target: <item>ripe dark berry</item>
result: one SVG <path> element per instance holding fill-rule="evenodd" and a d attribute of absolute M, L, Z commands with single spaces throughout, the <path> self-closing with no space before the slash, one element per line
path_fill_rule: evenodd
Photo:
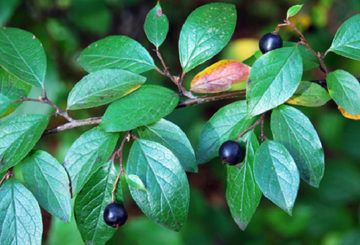
<path fill-rule="evenodd" d="M 230 165 L 234 165 L 243 161 L 245 156 L 245 151 L 243 147 L 238 143 L 234 141 L 229 140 L 229 141 L 224 142 L 221 146 L 219 150 L 219 155 L 223 163 L 226 163 Z"/>
<path fill-rule="evenodd" d="M 115 202 L 114 202 L 107 205 L 104 211 L 104 215 L 103 215 L 105 223 L 108 225 L 116 228 L 123 225 L 126 221 L 128 217 L 127 211 L 126 210 L 123 205 Z"/>
<path fill-rule="evenodd" d="M 283 43 L 281 38 L 280 35 L 272 33 L 268 33 L 263 36 L 262 37 L 259 42 L 259 47 L 262 53 L 264 54 L 270 51 L 275 49 L 280 48 L 283 46 Z"/>

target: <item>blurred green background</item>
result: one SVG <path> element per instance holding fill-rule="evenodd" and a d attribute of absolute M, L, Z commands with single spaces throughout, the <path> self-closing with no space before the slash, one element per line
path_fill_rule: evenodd
<path fill-rule="evenodd" d="M 352 121 L 341 116 L 334 103 L 330 102 L 322 108 L 299 108 L 308 115 L 318 131 L 325 149 L 326 163 L 325 175 L 319 189 L 312 188 L 302 183 L 294 209 L 291 217 L 264 198 L 246 231 L 242 232 L 231 218 L 225 199 L 224 190 L 225 170 L 218 159 L 201 166 L 198 174 L 188 174 L 191 187 L 190 211 L 188 221 L 180 233 L 175 233 L 158 226 L 143 216 L 128 194 L 124 201 L 129 213 L 129 219 L 126 225 L 120 228 L 109 244 L 243 244 L 319 244 L 324 245 L 347 244 L 360 244 L 360 121 Z M 146 39 L 143 29 L 143 22 L 148 11 L 155 5 L 156 1 L 139 0 L 0 0 L 0 24 L 25 29 L 35 34 L 44 45 L 48 60 L 46 87 L 49 97 L 65 109 L 67 95 L 74 84 L 86 74 L 75 61 L 83 48 L 95 41 L 109 35 L 127 35 L 139 41 L 149 50 L 153 48 Z M 309 42 L 314 49 L 323 52 L 328 48 L 337 29 L 343 21 L 360 11 L 360 0 L 321 0 L 317 1 L 271 0 L 222 0 L 237 5 L 238 23 L 232 40 L 226 49 L 220 54 L 188 74 L 185 80 L 186 87 L 196 73 L 219 59 L 230 58 L 242 61 L 257 51 L 257 43 L 262 34 L 274 30 L 275 26 L 285 18 L 287 7 L 297 3 L 304 3 L 303 10 L 292 20 L 304 33 Z M 176 0 L 162 0 L 161 5 L 170 22 L 170 31 L 166 41 L 160 49 L 172 73 L 180 73 L 177 51 L 177 42 L 181 27 L 189 13 L 196 7 L 214 1 Z M 204 124 L 216 110 L 232 101 L 228 100 L 180 109 L 171 114 L 168 119 L 179 125 L 187 134 L 194 147 Z M 44 226 L 44 244 L 83 244 L 74 222 L 68 224 L 53 218 L 43 210 Z M 67 150 L 73 141 L 88 128 L 79 128 L 43 138 L 37 147 L 47 150 L 62 161 Z M 330 53 L 325 60 L 331 70 L 339 68 L 344 69 L 360 78 L 360 63 Z M 48 106 L 25 102 L 14 113 L 54 113 Z M 168 80 L 152 70 L 146 74 L 149 83 L 156 83 L 176 89 Z M 83 118 L 103 115 L 105 106 L 94 109 L 76 112 L 71 115 L 76 118 Z M 284 40 L 297 41 L 297 36 L 288 29 L 279 31 Z M 321 79 L 323 75 L 316 69 L 305 73 L 305 79 Z M 61 118 L 54 118 L 51 122 L 51 128 L 64 122 Z M 34 88 L 29 96 L 38 97 L 41 92 Z"/>

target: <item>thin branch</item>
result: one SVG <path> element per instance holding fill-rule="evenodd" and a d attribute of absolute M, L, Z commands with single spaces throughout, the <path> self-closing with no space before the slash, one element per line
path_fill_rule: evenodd
<path fill-rule="evenodd" d="M 1 186 L 4 182 L 5 180 L 9 179 L 9 178 L 14 176 L 13 172 L 12 171 L 13 167 L 9 168 L 5 174 L 3 176 L 0 181 L 0 188 Z"/>
<path fill-rule="evenodd" d="M 131 136 L 130 131 L 128 131 L 122 141 L 120 147 L 117 151 L 115 151 L 111 157 L 113 164 L 115 161 L 115 157 L 118 156 L 120 165 L 120 170 L 115 181 L 113 185 L 112 196 L 112 202 L 114 202 L 116 189 L 122 173 L 126 174 L 125 173 L 123 166 L 123 150 L 125 143 L 130 141 L 131 140 Z"/>
<path fill-rule="evenodd" d="M 49 129 L 44 131 L 43 135 L 55 134 L 56 133 L 70 129 L 82 126 L 91 125 L 96 125 L 100 123 L 101 121 L 101 117 L 92 117 L 94 118 L 90 118 L 79 120 L 74 120 L 72 121 L 56 127 L 56 128 Z"/>
<path fill-rule="evenodd" d="M 238 135 L 237 141 L 239 141 L 242 136 L 249 131 L 253 129 L 258 125 L 261 123 L 263 123 L 265 117 L 265 113 L 263 113 L 259 119 L 254 123 Z"/>

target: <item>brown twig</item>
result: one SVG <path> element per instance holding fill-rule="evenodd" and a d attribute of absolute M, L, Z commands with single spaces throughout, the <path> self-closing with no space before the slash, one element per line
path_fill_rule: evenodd
<path fill-rule="evenodd" d="M 82 126 L 91 125 L 95 125 L 100 124 L 101 120 L 101 117 L 92 117 L 94 118 L 90 118 L 79 120 L 74 120 L 72 121 L 56 127 L 56 128 L 48 129 L 42 134 L 44 135 L 54 134 L 56 133 L 70 129 Z"/>
<path fill-rule="evenodd" d="M 116 155 L 119 159 L 120 166 L 120 170 L 114 183 L 112 193 L 112 202 L 114 202 L 116 189 L 122 173 L 126 174 L 123 168 L 123 150 L 125 143 L 130 141 L 131 139 L 131 135 L 130 131 L 128 131 L 123 139 L 119 148 L 117 151 L 115 151 L 111 157 L 113 164 L 115 161 Z"/>
<path fill-rule="evenodd" d="M 265 117 L 265 113 L 263 113 L 259 119 L 254 123 L 251 125 L 246 129 L 238 135 L 237 141 L 239 141 L 242 136 L 249 131 L 253 129 L 258 125 L 261 123 L 263 124 L 263 122 Z"/>
<path fill-rule="evenodd" d="M 5 180 L 9 179 L 9 178 L 14 176 L 13 172 L 12 171 L 13 168 L 11 166 L 11 168 L 7 170 L 7 171 L 3 176 L 0 181 L 0 187 L 1 187 Z"/>

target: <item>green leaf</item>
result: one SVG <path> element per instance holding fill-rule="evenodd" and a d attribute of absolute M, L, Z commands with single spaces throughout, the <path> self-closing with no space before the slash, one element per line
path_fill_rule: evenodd
<path fill-rule="evenodd" d="M 289 8 L 287 12 L 287 16 L 286 19 L 290 19 L 289 18 L 296 15 L 302 8 L 303 4 L 299 5 L 295 5 Z"/>
<path fill-rule="evenodd" d="M 25 97 L 28 95 L 31 89 L 31 86 L 17 78 L 17 77 L 7 72 L 0 67 L 0 117 L 12 112 L 21 104 L 13 102 L 22 98 L 22 96 Z"/>
<path fill-rule="evenodd" d="M 158 121 L 160 118 L 164 117 L 172 112 L 178 104 L 179 98 L 177 94 L 171 90 L 157 85 L 145 85 L 129 95 L 114 102 L 108 107 L 103 117 L 100 125 L 106 132 L 113 132 L 126 131 Z"/>
<path fill-rule="evenodd" d="M 298 45 L 298 49 L 302 58 L 303 64 L 303 70 L 305 71 L 310 70 L 316 68 L 320 66 L 319 61 L 317 58 L 309 49 L 302 45 Z M 296 42 L 292 42 L 284 41 L 283 43 L 283 47 L 294 47 L 298 44 Z"/>
<path fill-rule="evenodd" d="M 250 119 L 246 118 L 247 114 L 246 105 L 246 101 L 238 101 L 223 107 L 215 113 L 205 125 L 202 131 L 199 139 L 199 143 L 196 150 L 196 154 L 199 164 L 204 163 L 209 161 L 218 155 L 218 150 L 220 146 L 224 141 L 228 140 L 234 130 L 237 131 L 237 135 L 244 130 L 253 123 L 254 119 Z"/>
<path fill-rule="evenodd" d="M 246 145 L 246 153 L 244 161 L 241 167 L 227 165 L 227 176 L 226 195 L 226 199 L 230 209 L 231 215 L 239 227 L 244 231 L 256 210 L 261 198 L 261 192 L 258 186 L 257 186 L 253 172 L 254 157 L 259 145 L 257 138 L 253 131 L 251 131 L 244 135 L 241 139 Z"/>
<path fill-rule="evenodd" d="M 325 104 L 331 99 L 327 90 L 318 84 L 317 84 L 313 82 L 306 81 L 302 81 L 298 87 L 294 94 L 286 103 L 290 104 L 299 105 L 310 107 L 319 107 Z"/>
<path fill-rule="evenodd" d="M 46 70 L 46 55 L 41 43 L 33 34 L 23 30 L 15 28 L 4 28 L 0 28 L 0 64 L 3 68 L 16 76 L 25 82 L 38 87 L 43 86 Z"/>
<path fill-rule="evenodd" d="M 186 135 L 178 126 L 171 122 L 164 119 L 161 120 L 151 125 L 147 125 L 139 128 L 137 130 L 140 138 L 157 142 L 163 145 L 173 152 L 173 153 L 178 159 L 182 165 L 185 171 L 194 172 L 198 172 L 197 164 L 194 151 L 189 140 Z"/>
<path fill-rule="evenodd" d="M 63 164 L 66 169 L 71 181 L 72 189 L 74 195 L 80 192 L 85 183 L 88 181 L 91 176 L 95 172 L 107 161 L 114 149 L 116 145 L 119 135 L 114 133 L 109 133 L 105 132 L 98 127 L 96 127 L 82 134 L 72 145 L 66 154 L 65 159 Z"/>
<path fill-rule="evenodd" d="M 246 59 L 247 60 L 242 61 L 242 63 L 248 65 L 248 66 L 252 66 L 255 62 L 256 60 L 262 56 L 262 52 L 259 50 L 257 50 L 253 55 Z"/>
<path fill-rule="evenodd" d="M 91 72 L 109 68 L 114 68 L 127 70 L 136 73 L 141 73 L 155 68 L 154 61 L 146 49 L 138 42 L 126 36 L 110 36 L 93 43 L 82 52 L 78 60 L 80 64 L 86 71 Z"/>
<path fill-rule="evenodd" d="M 329 50 L 339 55 L 353 59 L 360 60 L 360 24 L 359 26 L 360 20 L 360 13 L 347 20 L 341 25 L 336 34 Z"/>
<path fill-rule="evenodd" d="M 267 53 L 258 59 L 253 66 L 250 73 L 250 78 L 251 82 L 247 92 L 248 111 L 249 115 L 254 116 L 263 113 L 284 103 L 294 94 L 301 80 L 302 74 L 302 61 L 300 53 L 297 47 L 291 48 L 280 48 Z"/>
<path fill-rule="evenodd" d="M 116 179 L 117 175 L 115 168 L 111 161 L 106 162 L 108 163 L 102 165 L 86 183 L 81 193 L 76 197 L 74 209 L 76 221 L 79 230 L 83 239 L 86 244 L 105 244 L 115 233 L 116 229 L 109 226 L 104 222 L 103 214 L 106 206 L 111 202 L 113 185 Z M 120 182 L 116 188 L 121 189 Z"/>
<path fill-rule="evenodd" d="M 358 80 L 351 74 L 343 70 L 336 70 L 336 71 L 329 73 L 327 77 L 327 84 L 330 96 L 335 101 L 337 105 L 341 106 L 347 112 L 353 115 L 358 115 L 360 112 L 360 84 Z"/>
<path fill-rule="evenodd" d="M 0 173 L 6 170 L 9 168 L 14 166 L 20 162 L 30 151 L 35 145 L 40 138 L 48 123 L 48 117 L 42 115 L 32 114 L 25 114 L 21 115 L 18 115 L 1 122 L 0 125 Z"/>
<path fill-rule="evenodd" d="M 255 155 L 254 166 L 254 174 L 256 182 L 265 196 L 278 206 L 291 215 L 293 205 L 294 205 L 299 186 L 299 173 L 296 165 L 290 154 L 284 146 L 276 141 L 269 140 L 261 144 Z"/>
<path fill-rule="evenodd" d="M 127 173 L 137 175 L 143 182 L 147 190 L 146 192 L 137 189 L 129 186 L 131 194 L 137 204 L 148 217 L 157 223 L 162 225 L 167 228 L 177 231 L 182 227 L 187 218 L 189 203 L 189 186 L 185 172 L 178 160 L 170 150 L 158 143 L 141 139 L 135 141 L 132 146 L 129 155 L 127 166 Z"/>
<path fill-rule="evenodd" d="M 133 174 L 128 174 L 130 175 L 126 175 L 126 180 L 128 184 L 128 185 L 137 190 L 147 191 L 147 190 L 144 184 L 140 178 L 138 176 Z"/>
<path fill-rule="evenodd" d="M 148 40 L 158 48 L 164 41 L 167 35 L 169 27 L 169 23 L 167 18 L 165 14 L 163 14 L 162 9 L 159 2 L 158 2 L 155 7 L 150 10 L 146 17 L 144 25 L 144 30 Z"/>
<path fill-rule="evenodd" d="M 271 128 L 274 139 L 284 145 L 290 153 L 294 160 L 299 170 L 301 178 L 309 184 L 315 187 L 319 187 L 320 182 L 324 174 L 324 154 L 318 134 L 308 118 L 300 111 L 290 106 L 283 105 L 273 110 L 271 117 Z"/>
<path fill-rule="evenodd" d="M 82 79 L 74 86 L 69 95 L 67 109 L 75 110 L 94 107 L 110 103 L 132 92 L 140 87 L 146 80 L 146 78 L 142 76 L 125 70 L 117 69 L 104 69 L 89 74 Z"/>
<path fill-rule="evenodd" d="M 53 157 L 45 151 L 37 150 L 23 161 L 22 168 L 22 174 L 26 187 L 31 191 L 38 201 L 41 207 L 42 207 L 50 213 L 66 222 L 70 222 L 72 212 L 71 205 L 71 199 L 69 189 L 69 180 L 66 172 L 62 165 Z"/>
<path fill-rule="evenodd" d="M 0 225 L 1 229 L 0 234 L 0 244 L 33 244 L 31 245 L 41 244 L 43 228 L 40 208 L 36 200 L 29 190 L 28 190 L 21 184 L 14 179 L 9 179 L 0 187 Z"/>
<path fill-rule="evenodd" d="M 189 15 L 180 32 L 179 45 L 179 50 L 180 62 L 184 72 L 188 72 L 200 64 L 208 60 L 221 51 L 229 41 L 234 31 L 236 23 L 236 10 L 234 4 L 218 3 L 210 3 L 202 6 L 196 9 Z"/>

